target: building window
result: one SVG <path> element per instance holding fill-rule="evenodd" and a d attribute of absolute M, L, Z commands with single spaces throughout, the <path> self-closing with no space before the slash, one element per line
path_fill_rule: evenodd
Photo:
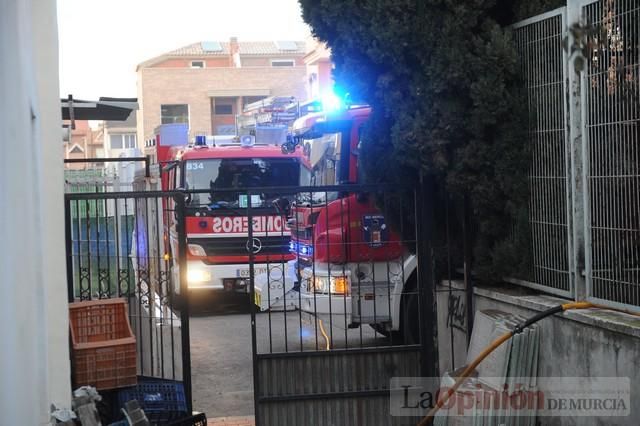
<path fill-rule="evenodd" d="M 214 111 L 215 115 L 234 115 L 234 108 L 235 98 L 216 98 L 215 100 Z"/>
<path fill-rule="evenodd" d="M 187 124 L 189 123 L 188 114 L 188 105 L 184 104 L 175 104 L 173 105 L 161 105 L 161 124 L 185 123 Z"/>
<path fill-rule="evenodd" d="M 191 61 L 191 68 L 205 68 L 205 62 L 200 60 L 196 61 Z"/>
<path fill-rule="evenodd" d="M 110 145 L 111 149 L 115 149 L 136 148 L 136 134 L 118 134 L 116 135 L 110 135 Z"/>
<path fill-rule="evenodd" d="M 291 59 L 284 59 L 280 60 L 271 60 L 271 66 L 274 67 L 293 67 L 295 64 L 295 60 Z"/>

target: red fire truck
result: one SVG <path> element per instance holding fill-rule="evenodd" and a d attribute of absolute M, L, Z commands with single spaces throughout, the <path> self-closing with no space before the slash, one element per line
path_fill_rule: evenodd
<path fill-rule="evenodd" d="M 417 261 L 399 235 L 391 229 L 384 215 L 376 205 L 373 193 L 324 192 L 320 191 L 299 195 L 292 205 L 289 215 L 289 224 L 292 234 L 290 248 L 297 258 L 289 264 L 289 275 L 299 283 L 299 294 L 287 297 L 295 304 L 296 299 L 300 309 L 319 317 L 331 317 L 327 322 L 354 327 L 367 323 L 383 335 L 394 335 L 408 342 L 418 342 L 416 276 Z M 321 112 L 309 114 L 296 120 L 292 127 L 293 133 L 308 154 L 313 171 L 313 185 L 358 183 L 358 153 L 361 129 L 371 112 L 369 106 L 353 106 L 330 112 Z M 256 283 L 256 301 L 263 309 L 268 307 L 263 300 L 264 286 Z"/>
<path fill-rule="evenodd" d="M 187 245 L 187 278 L 189 291 L 218 290 L 248 292 L 249 266 L 250 251 L 254 256 L 256 273 L 266 272 L 266 264 L 270 262 L 286 262 L 296 257 L 289 250 L 290 232 L 282 215 L 278 214 L 272 204 L 278 193 L 266 193 L 247 195 L 246 189 L 251 188 L 277 187 L 309 184 L 310 170 L 300 147 L 289 153 L 283 153 L 281 140 L 262 145 L 252 134 L 239 137 L 196 137 L 193 143 L 186 145 L 179 143 L 186 139 L 186 128 L 177 126 L 179 131 L 168 131 L 163 138 L 162 127 L 152 143 L 156 161 L 162 165 L 162 189 L 167 190 L 183 189 L 187 191 L 185 214 Z M 171 250 L 174 255 L 172 264 L 174 277 L 180 273 L 175 257 L 177 250 L 177 237 L 171 224 L 165 224 L 165 233 L 170 235 Z M 253 238 L 249 241 L 247 208 L 250 204 L 252 210 L 253 228 Z M 190 193 L 189 190 L 206 190 L 206 192 Z M 165 220 L 171 221 L 171 215 L 165 215 Z"/>

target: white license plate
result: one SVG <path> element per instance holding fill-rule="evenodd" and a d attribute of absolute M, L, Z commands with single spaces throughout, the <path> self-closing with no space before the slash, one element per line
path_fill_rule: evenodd
<path fill-rule="evenodd" d="M 237 272 L 237 277 L 242 278 L 249 278 L 250 274 L 250 270 L 248 269 L 238 269 Z M 261 275 L 259 274 L 264 274 L 267 272 L 267 268 L 254 268 L 254 276 Z"/>

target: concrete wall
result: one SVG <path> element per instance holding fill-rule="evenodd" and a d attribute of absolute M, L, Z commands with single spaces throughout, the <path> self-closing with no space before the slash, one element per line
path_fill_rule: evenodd
<path fill-rule="evenodd" d="M 56 5 L 54 0 L 5 0 L 0 3 L 0 94 L 0 141 L 11 148 L 10 155 L 0 156 L 0 272 L 2 295 L 0 301 L 0 340 L 2 347 L 0 354 L 0 424 L 34 425 L 47 423 L 50 402 L 69 406 L 70 391 L 64 243 L 62 141 L 59 97 Z"/>
<path fill-rule="evenodd" d="M 629 377 L 631 384 L 631 415 L 627 417 L 583 417 L 541 418 L 543 425 L 640 425 L 640 412 L 638 405 L 640 390 L 640 318 L 610 311 L 594 310 L 590 311 L 569 311 L 538 322 L 541 330 L 538 376 L 545 377 Z M 564 299 L 540 294 L 518 287 L 508 286 L 497 288 L 477 288 L 475 292 L 475 310 L 495 309 L 530 317 L 541 311 L 568 302 Z M 439 312 L 443 313 L 439 318 L 439 349 L 441 364 L 451 351 L 451 334 L 453 334 L 456 367 L 462 366 L 466 357 L 465 327 L 451 327 L 446 325 L 446 320 L 455 304 L 447 304 L 448 293 L 445 287 L 439 287 L 444 292 L 438 293 Z M 458 284 L 453 284 L 457 289 L 462 287 Z M 455 316 L 455 308 L 451 315 Z"/>
<path fill-rule="evenodd" d="M 190 135 L 212 133 L 212 121 L 211 98 L 218 96 L 255 96 L 259 95 L 294 96 L 299 99 L 305 99 L 305 66 L 295 67 L 265 67 L 192 69 L 186 68 L 141 68 L 138 72 L 138 96 L 140 107 L 138 115 L 138 141 L 144 141 L 152 136 L 152 132 L 161 122 L 161 104 L 189 104 Z"/>
<path fill-rule="evenodd" d="M 453 286 L 443 285 L 436 294 L 438 325 L 437 331 L 438 335 L 439 370 L 441 375 L 445 371 L 450 371 L 464 364 L 466 358 L 467 346 L 467 333 L 466 294 L 462 287 L 457 285 Z"/>

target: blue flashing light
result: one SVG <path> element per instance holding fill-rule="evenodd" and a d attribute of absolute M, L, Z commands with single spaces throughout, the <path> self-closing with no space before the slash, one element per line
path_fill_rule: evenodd
<path fill-rule="evenodd" d="M 321 97 L 322 107 L 324 112 L 334 112 L 343 108 L 344 108 L 344 104 L 341 98 L 333 91 L 325 92 Z"/>
<path fill-rule="evenodd" d="M 290 252 L 291 252 L 297 255 L 305 257 L 311 257 L 313 254 L 313 247 L 310 245 L 305 244 L 295 241 L 290 241 L 289 246 Z"/>

